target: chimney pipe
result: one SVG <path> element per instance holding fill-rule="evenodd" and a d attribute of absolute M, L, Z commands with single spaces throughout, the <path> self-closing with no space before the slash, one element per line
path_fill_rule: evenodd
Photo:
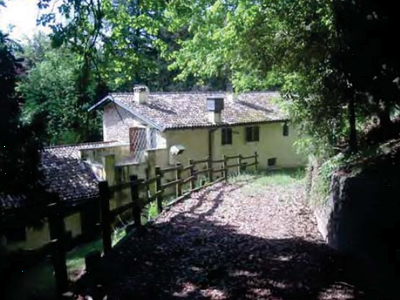
<path fill-rule="evenodd" d="M 134 102 L 139 104 L 143 104 L 147 102 L 148 98 L 149 90 L 147 86 L 143 85 L 139 85 L 134 87 Z"/>
<path fill-rule="evenodd" d="M 218 124 L 222 122 L 222 120 L 221 113 L 224 108 L 224 98 L 218 97 L 208 97 L 206 103 L 206 105 L 209 123 Z"/>

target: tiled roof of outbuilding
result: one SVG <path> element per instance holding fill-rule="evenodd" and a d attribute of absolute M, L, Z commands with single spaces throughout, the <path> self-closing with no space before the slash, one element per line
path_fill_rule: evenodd
<path fill-rule="evenodd" d="M 0 211 L 14 208 L 17 208 L 25 204 L 26 198 L 24 195 L 12 195 L 1 193 L 0 194 Z"/>
<path fill-rule="evenodd" d="M 47 191 L 57 193 L 61 201 L 72 205 L 78 201 L 98 196 L 98 181 L 88 165 L 80 159 L 80 150 L 87 149 L 100 148 L 106 146 L 118 145 L 120 142 L 99 142 L 97 143 L 89 143 L 73 145 L 68 145 L 49 147 L 44 148 L 41 153 L 41 160 L 40 167 L 43 173 L 44 181 Z M 3 209 L 17 208 L 23 205 L 26 198 L 24 195 L 6 195 L 0 193 L 0 210 Z"/>
<path fill-rule="evenodd" d="M 222 125 L 232 125 L 267 122 L 280 121 L 287 119 L 287 118 L 277 104 L 273 103 L 274 98 L 280 97 L 277 92 L 251 92 L 243 94 L 237 96 L 237 100 L 228 100 L 226 93 L 207 93 L 186 92 L 182 93 L 150 93 L 147 102 L 143 104 L 134 103 L 134 93 L 116 93 L 110 94 L 111 98 L 117 102 L 122 104 L 137 114 L 151 121 L 160 127 L 166 129 L 186 128 L 195 127 L 210 127 L 216 125 L 208 121 L 206 106 L 206 99 L 210 96 L 220 96 L 224 98 L 224 109 L 221 114 L 222 118 Z"/>

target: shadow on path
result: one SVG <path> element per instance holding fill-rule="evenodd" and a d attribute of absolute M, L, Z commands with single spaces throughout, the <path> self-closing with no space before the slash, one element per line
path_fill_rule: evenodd
<path fill-rule="evenodd" d="M 114 249 L 113 253 L 103 260 L 97 271 L 85 276 L 79 283 L 76 291 L 82 295 L 90 295 L 95 299 L 102 299 L 106 294 L 108 299 L 275 299 L 366 299 L 360 291 L 348 282 L 340 259 L 333 254 L 325 245 L 300 239 L 265 239 L 249 235 L 239 234 L 230 226 L 208 221 L 204 218 L 190 217 L 181 214 L 174 217 L 168 222 L 157 224 L 147 230 L 142 236 L 128 237 L 124 242 Z"/>

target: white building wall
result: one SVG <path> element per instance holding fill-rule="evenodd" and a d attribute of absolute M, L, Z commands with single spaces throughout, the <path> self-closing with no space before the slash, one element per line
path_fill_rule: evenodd
<path fill-rule="evenodd" d="M 260 168 L 267 168 L 268 158 L 276 158 L 276 166 L 281 167 L 291 167 L 300 166 L 305 164 L 305 158 L 297 154 L 292 144 L 299 138 L 297 132 L 293 126 L 289 126 L 289 136 L 283 136 L 283 123 L 269 123 L 259 125 L 259 142 L 246 142 L 245 130 L 246 126 L 238 126 L 232 127 L 232 145 L 221 145 L 221 128 L 216 129 L 212 134 L 212 147 L 213 151 L 212 155 L 214 160 L 222 158 L 223 155 L 232 156 L 240 155 L 247 156 L 253 155 L 257 151 L 259 155 L 259 164 Z M 181 130 L 171 130 L 164 132 L 167 142 L 167 149 L 174 145 L 179 144 L 185 146 L 185 150 L 183 154 L 176 157 L 175 161 L 187 166 L 189 159 L 201 160 L 208 156 L 208 131 L 213 129 L 185 129 Z"/>

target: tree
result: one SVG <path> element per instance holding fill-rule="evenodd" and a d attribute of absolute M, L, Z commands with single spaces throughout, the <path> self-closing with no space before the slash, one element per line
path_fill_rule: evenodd
<path fill-rule="evenodd" d="M 25 60 L 29 62 L 33 61 L 34 63 L 31 70 L 29 70 L 27 75 L 20 83 L 18 89 L 25 100 L 23 112 L 24 120 L 29 123 L 34 122 L 38 119 L 43 120 L 45 124 L 44 141 L 47 144 L 71 144 L 98 139 L 100 126 L 98 120 L 89 121 L 87 110 L 90 104 L 86 102 L 81 103 L 80 98 L 81 87 L 80 84 L 82 67 L 82 63 L 77 56 L 65 46 L 55 49 L 51 47 L 50 40 L 37 35 L 25 48 Z M 87 83 L 86 91 L 85 92 L 91 101 L 96 95 L 96 83 L 92 81 Z M 46 49 L 45 53 L 41 50 Z"/>
<path fill-rule="evenodd" d="M 220 89 L 226 85 L 226 76 L 215 76 L 199 81 L 197 76 L 189 75 L 186 81 L 175 81 L 178 71 L 169 69 L 170 52 L 179 48 L 176 42 L 178 38 L 186 35 L 187 29 L 174 33 L 168 32 L 165 14 L 167 2 L 158 0 L 78 0 L 62 0 L 58 10 L 63 16 L 68 19 L 67 23 L 60 22 L 52 12 L 42 15 L 40 22 L 53 28 L 53 40 L 58 44 L 71 44 L 73 52 L 83 56 L 92 75 L 98 80 L 105 82 L 109 89 L 116 91 L 130 91 L 136 83 L 146 84 L 153 90 L 159 91 L 196 89 L 198 84 L 203 84 L 215 89 Z M 49 0 L 41 0 L 39 6 L 46 9 L 53 1 Z"/>
<path fill-rule="evenodd" d="M 9 40 L 7 36 L 0 32 L 0 99 L 1 103 L 0 116 L 0 139 L 1 143 L 0 160 L 0 192 L 3 194 L 19 194 L 32 195 L 40 189 L 38 181 L 40 177 L 40 173 L 38 169 L 40 142 L 40 134 L 41 125 L 38 121 L 28 126 L 23 125 L 20 120 L 20 111 L 21 99 L 18 98 L 15 91 L 18 75 L 22 67 L 13 54 L 16 49 L 16 44 Z"/>
<path fill-rule="evenodd" d="M 169 6 L 170 28 L 173 32 L 188 27 L 190 38 L 179 40 L 181 48 L 172 55 L 174 59 L 173 67 L 181 70 L 181 78 L 193 73 L 207 76 L 221 72 L 229 73 L 235 88 L 241 90 L 256 89 L 268 87 L 268 82 L 272 75 L 277 78 L 277 83 L 286 99 L 285 104 L 289 111 L 293 120 L 298 122 L 307 133 L 314 137 L 313 144 L 331 154 L 334 147 L 347 142 L 350 152 L 355 151 L 357 144 L 357 128 L 362 127 L 372 116 L 377 115 L 384 127 L 390 126 L 390 114 L 398 104 L 398 84 L 399 72 L 397 54 L 399 49 L 390 46 L 396 26 L 392 21 L 397 19 L 394 7 L 386 1 L 380 2 L 376 0 L 362 1 L 333 0 L 265 1 L 244 0 L 214 1 L 201 0 L 188 2 L 177 0 Z"/>

